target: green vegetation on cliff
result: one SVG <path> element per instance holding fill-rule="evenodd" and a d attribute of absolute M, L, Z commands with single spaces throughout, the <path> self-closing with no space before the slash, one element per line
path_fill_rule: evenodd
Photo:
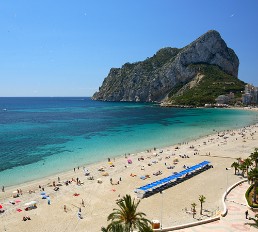
<path fill-rule="evenodd" d="M 151 57 L 149 57 L 145 60 L 140 62 L 130 63 L 126 63 L 122 66 L 122 70 L 124 70 L 127 74 L 134 70 L 134 68 L 138 65 L 142 69 L 143 73 L 147 73 L 148 74 L 153 71 L 154 71 L 158 68 L 160 68 L 165 64 L 170 61 L 171 63 L 171 60 L 175 59 L 176 55 L 183 49 L 165 47 L 161 49 L 155 54 Z"/>
<path fill-rule="evenodd" d="M 220 95 L 228 94 L 231 92 L 235 94 L 235 97 L 241 97 L 241 91 L 243 91 L 245 83 L 242 81 L 232 76 L 227 74 L 221 70 L 218 66 L 205 64 L 191 64 L 190 67 L 198 70 L 199 75 L 204 75 L 199 82 L 191 88 L 185 89 L 182 92 L 182 94 L 178 94 L 178 92 L 184 84 L 180 83 L 170 92 L 169 97 L 169 101 L 176 105 L 181 105 L 204 106 L 204 104 L 212 103 L 211 104 L 215 103 L 215 99 Z"/>

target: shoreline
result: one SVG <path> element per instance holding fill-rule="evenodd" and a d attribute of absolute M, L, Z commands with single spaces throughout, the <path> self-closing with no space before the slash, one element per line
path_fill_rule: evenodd
<path fill-rule="evenodd" d="M 73 167 L 78 165 L 82 167 L 83 166 L 87 166 L 85 167 L 91 166 L 95 164 L 104 162 L 104 159 L 108 157 L 110 155 L 106 155 L 106 157 L 102 157 L 97 160 L 93 160 L 89 162 L 88 161 L 78 162 L 76 162 L 80 164 L 74 164 L 74 166 L 70 168 L 65 168 L 65 170 L 59 170 L 53 171 L 41 177 L 36 177 L 35 179 L 24 181 L 21 183 L 14 183 L 10 185 L 4 184 L 6 189 L 15 187 L 16 186 L 29 185 L 34 183 L 35 182 L 45 179 L 50 179 L 55 176 L 62 175 L 65 173 L 69 173 L 72 169 Z M 213 134 L 217 131 L 222 131 L 226 129 L 213 129 L 213 131 L 205 132 L 205 133 L 194 138 L 191 136 L 188 138 L 182 138 L 182 143 L 186 139 L 186 141 L 190 141 L 202 138 L 203 137 L 208 136 Z M 169 142 L 164 145 L 159 145 L 157 146 L 154 140 L 153 147 L 155 146 L 160 149 L 176 145 L 178 142 L 169 143 Z M 253 111 L 257 111 L 258 113 L 258 108 L 254 108 L 250 109 L 251 108 L 245 108 L 233 107 L 231 108 L 227 108 L 229 109 Z M 147 149 L 151 149 L 149 145 L 148 147 L 135 149 L 136 150 L 130 152 L 134 153 L 140 153 Z M 119 155 L 117 151 L 115 156 L 113 151 L 111 151 L 110 157 L 114 158 L 115 157 L 119 158 L 124 156 L 120 153 Z M 235 129 L 240 128 L 244 125 L 241 125 L 232 127 L 229 129 Z M 8 172 L 7 172 L 1 177 L 7 179 L 6 177 L 8 177 Z M 26 165 L 24 166 L 19 166 L 21 167 L 25 169 L 26 169 Z M 11 173 L 13 179 L 16 177 Z M 247 126 L 251 125 L 252 124 L 248 124 Z M 27 172 L 26 174 L 31 174 Z M 44 161 L 43 159 L 43 163 L 44 165 Z M 21 181 L 17 181 L 15 182 L 19 182 Z M 42 169 L 41 172 L 39 173 L 42 173 Z M 35 170 L 30 170 L 33 171 Z M 23 175 L 24 177 L 24 172 Z"/>
<path fill-rule="evenodd" d="M 25 186 L 30 186 L 43 181 L 47 179 L 50 180 L 58 177 L 59 176 L 66 176 L 72 173 L 74 173 L 70 170 L 63 170 L 65 171 L 60 171 L 56 173 L 47 175 L 43 177 L 28 181 L 22 182 L 24 183 L 10 185 L 5 187 L 6 190 L 19 188 Z M 107 162 L 103 160 L 103 156 L 100 160 L 82 164 L 80 167 L 84 167 L 82 166 L 89 167 L 94 166 L 99 164 L 100 165 Z M 232 109 L 235 110 L 241 110 L 254 111 L 258 112 L 258 108 L 242 107 L 228 107 L 230 108 L 225 108 L 230 110 Z M 219 132 L 223 132 L 225 130 L 218 131 L 214 129 L 213 130 L 214 133 L 210 133 L 205 135 L 201 135 L 193 139 L 190 139 L 189 142 L 198 140 L 199 139 L 209 136 L 211 136 Z M 156 146 L 156 148 L 160 149 L 164 149 L 181 144 L 179 143 L 173 143 L 175 144 L 170 144 L 166 146 Z M 132 154 L 137 154 L 146 152 L 140 149 L 136 149 Z M 112 159 L 117 158 L 123 157 L 125 156 L 120 154 L 115 156 L 110 156 Z M 242 128 L 244 127 L 234 128 L 233 130 Z M 254 124 L 250 124 L 249 126 L 256 125 Z M 181 143 L 182 143 L 186 141 L 182 141 Z M 152 148 L 154 147 L 150 148 L 148 149 L 154 149 Z M 0 195 L 0 200 L 1 198 L 1 193 Z"/>
<path fill-rule="evenodd" d="M 53 179 L 57 179 L 59 177 L 66 177 L 71 175 L 75 172 L 71 170 L 67 171 L 61 171 L 57 173 L 48 175 L 34 180 L 28 181 L 18 184 L 8 186 L 4 186 L 6 191 L 14 190 L 26 187 L 31 186 L 37 185 L 38 183 L 42 183 L 48 179 L 49 181 Z M 237 130 L 245 128 L 246 127 L 241 127 L 237 129 L 233 129 L 217 131 L 214 128 L 213 131 L 215 133 L 205 135 L 203 136 L 201 135 L 194 139 L 188 141 L 184 141 L 180 143 L 171 144 L 167 146 L 160 146 L 162 147 L 157 146 L 154 148 L 158 149 L 165 150 L 170 148 L 174 146 L 180 145 L 186 143 L 190 143 L 194 141 L 200 140 L 207 137 L 212 136 L 213 136 L 218 133 L 220 133 L 231 130 Z M 95 166 L 99 166 L 103 165 L 107 163 L 107 161 L 104 161 L 102 157 L 100 160 L 95 162 L 95 161 L 88 163 L 82 164 L 84 165 L 78 166 L 82 169 L 84 167 L 90 168 Z M 145 153 L 146 151 L 147 150 L 143 151 L 136 151 L 133 153 L 124 153 L 129 155 L 138 156 Z M 116 156 L 110 156 L 112 160 L 115 159 L 119 159 L 124 157 L 124 155 L 118 155 Z M 230 109 L 249 110 L 251 109 L 233 108 L 227 108 Z M 258 125 L 258 123 L 254 124 L 252 124 L 245 126 L 248 127 Z M 153 150 L 154 146 L 153 148 L 147 149 L 148 150 Z M 258 108 L 256 108 L 255 111 L 258 111 Z M 1 199 L 1 193 L 0 195 L 0 201 Z M 79 167 L 75 167 L 76 169 Z"/>
<path fill-rule="evenodd" d="M 225 181 L 226 175 L 228 180 L 228 186 L 233 183 L 241 179 L 241 177 L 234 175 L 234 171 L 225 172 L 225 168 L 230 166 L 236 158 L 240 157 L 245 158 L 250 155 L 257 143 L 258 137 L 258 124 L 253 124 L 242 128 L 218 132 L 214 130 L 214 134 L 205 136 L 191 141 L 185 142 L 154 150 L 144 151 L 134 154 L 129 154 L 126 159 L 124 156 L 112 157 L 111 160 L 115 167 L 110 167 L 107 160 L 94 163 L 86 167 L 94 177 L 94 180 L 87 180 L 87 176 L 84 176 L 82 168 L 65 172 L 7 188 L 4 194 L 1 191 L 0 198 L 0 204 L 3 204 L 7 211 L 7 214 L 0 214 L 0 220 L 6 221 L 3 226 L 26 231 L 23 227 L 19 228 L 22 215 L 27 214 L 34 219 L 30 222 L 31 230 L 39 227 L 43 229 L 37 231 L 45 231 L 54 226 L 57 222 L 65 218 L 69 221 L 64 223 L 60 228 L 61 231 L 70 224 L 77 227 L 76 231 L 84 231 L 92 226 L 91 221 L 96 221 L 96 224 L 91 231 L 99 231 L 101 226 L 107 226 L 106 218 L 116 206 L 115 201 L 119 195 L 131 194 L 132 196 L 136 197 L 134 190 L 139 187 L 170 175 L 172 171 L 183 171 L 183 164 L 191 166 L 205 160 L 209 160 L 214 167 L 172 188 L 165 190 L 164 201 L 169 203 L 163 206 L 164 215 L 163 222 L 164 226 L 168 226 L 195 221 L 188 212 L 192 202 L 196 202 L 198 208 L 198 196 L 202 194 L 206 196 L 206 201 L 204 207 L 209 215 L 218 213 L 222 208 L 221 196 L 227 187 Z M 144 198 L 139 206 L 139 210 L 146 213 L 149 219 L 160 219 L 160 212 L 161 198 L 160 194 L 156 194 L 148 198 Z M 14 205 L 10 205 L 9 201 L 18 199 L 10 197 L 15 189 L 22 189 L 23 193 L 19 198 L 21 202 Z M 38 203 L 38 208 L 27 212 L 24 211 L 24 203 L 35 199 Z M 47 205 L 46 200 L 41 199 L 39 185 L 43 186 L 51 198 L 51 206 Z M 86 205 L 82 209 L 83 220 L 78 224 L 76 213 L 81 205 L 81 199 L 84 199 Z M 64 181 L 78 178 L 85 184 L 79 186 L 73 181 L 67 186 L 64 185 Z M 54 180 L 57 184 L 60 176 L 60 190 L 56 192 L 51 186 Z M 175 158 L 179 158 L 179 163 L 175 165 L 175 169 L 171 170 L 167 169 L 167 165 L 172 165 Z M 43 216 L 47 218 L 50 209 L 54 217 L 50 220 L 41 222 Z M 104 167 L 109 176 L 102 176 L 103 172 L 98 171 L 99 167 Z M 151 177 L 141 181 L 139 177 L 147 174 Z M 152 173 L 161 170 L 163 174 L 155 177 Z M 66 204 L 68 209 L 67 213 L 63 213 L 63 205 Z M 191 157 L 186 159 L 179 156 L 185 154 Z M 126 163 L 128 158 L 134 162 L 131 165 Z M 23 210 L 21 214 L 16 212 L 17 207 Z M 98 178 L 102 178 L 102 184 L 97 183 Z M 74 192 L 80 194 L 78 198 L 73 196 Z M 110 178 L 112 178 L 114 184 L 110 185 Z M 132 178 L 131 173 L 137 175 Z M 142 156 L 145 159 L 139 161 Z M 119 184 L 116 183 L 122 178 Z M 27 192 L 32 189 L 32 193 Z M 193 153 L 199 153 L 194 156 Z M 151 162 L 151 166 L 147 165 Z M 25 222 L 25 226 L 29 225 Z"/>

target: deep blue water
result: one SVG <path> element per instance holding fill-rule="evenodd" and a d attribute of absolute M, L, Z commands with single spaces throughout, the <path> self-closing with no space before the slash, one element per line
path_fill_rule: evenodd
<path fill-rule="evenodd" d="M 185 109 L 163 108 L 152 104 L 99 102 L 90 100 L 90 98 L 0 98 L 0 185 L 8 186 L 32 180 L 71 169 L 76 166 L 98 161 L 104 158 L 140 151 L 154 147 L 161 147 L 188 140 L 212 133 L 214 129 L 221 130 L 241 127 L 252 124 L 257 122 L 257 113 L 248 111 L 217 109 Z"/>

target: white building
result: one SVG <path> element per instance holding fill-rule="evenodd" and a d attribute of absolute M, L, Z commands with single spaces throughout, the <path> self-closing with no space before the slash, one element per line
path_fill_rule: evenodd
<path fill-rule="evenodd" d="M 257 104 L 258 104 L 258 87 L 254 87 L 253 85 L 249 84 L 248 83 L 245 87 L 245 92 L 242 96 L 242 101 L 244 105 Z"/>

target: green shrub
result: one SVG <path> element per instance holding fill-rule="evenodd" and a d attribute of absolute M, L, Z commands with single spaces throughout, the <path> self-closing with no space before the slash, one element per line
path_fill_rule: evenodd
<path fill-rule="evenodd" d="M 255 185 L 251 185 L 247 190 L 245 194 L 245 197 L 247 201 L 249 206 L 253 208 L 258 208 L 258 205 L 253 205 L 251 196 L 250 195 L 250 194 L 253 189 L 253 186 Z"/>

